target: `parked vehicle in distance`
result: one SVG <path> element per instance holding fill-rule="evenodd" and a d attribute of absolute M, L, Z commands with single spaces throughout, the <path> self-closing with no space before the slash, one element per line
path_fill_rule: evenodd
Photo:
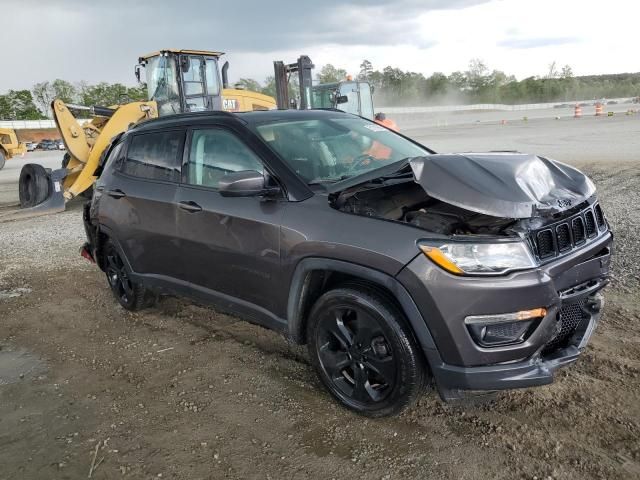
<path fill-rule="evenodd" d="M 36 142 L 28 142 L 27 141 L 26 146 L 28 152 L 32 152 L 36 150 L 38 146 L 38 143 Z"/>
<path fill-rule="evenodd" d="M 41 141 L 38 145 L 38 149 L 43 150 L 58 150 L 58 145 L 56 141 L 46 139 Z"/>
<path fill-rule="evenodd" d="M 100 164 L 93 197 L 83 210 L 87 241 L 81 254 L 95 261 L 105 273 L 114 296 L 125 309 L 134 310 L 152 305 L 160 293 L 178 294 L 206 302 L 258 324 L 281 332 L 296 342 L 307 345 L 313 367 L 327 390 L 346 407 L 371 417 L 395 414 L 414 402 L 428 384 L 434 384 L 444 400 L 460 399 L 469 391 L 490 391 L 552 383 L 555 370 L 576 360 L 596 328 L 602 305 L 601 291 L 608 281 L 612 236 L 590 180 L 573 167 L 522 152 L 438 154 L 412 140 L 366 119 L 337 111 L 291 110 L 238 113 L 210 112 L 175 115 L 138 124 L 114 140 Z"/>
<path fill-rule="evenodd" d="M 57 148 L 59 150 L 64 150 L 66 149 L 65 145 L 63 141 L 60 140 L 56 142 Z"/>

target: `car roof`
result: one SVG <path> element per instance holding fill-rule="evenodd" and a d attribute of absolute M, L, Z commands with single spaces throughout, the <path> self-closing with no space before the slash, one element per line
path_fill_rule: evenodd
<path fill-rule="evenodd" d="M 307 119 L 334 118 L 338 116 L 343 116 L 360 118 L 356 116 L 336 109 L 321 109 L 299 110 L 290 109 L 286 110 L 273 110 L 242 112 L 211 111 L 183 113 L 147 120 L 131 127 L 130 131 L 135 131 L 140 132 L 153 129 L 162 128 L 168 128 L 181 126 L 202 124 L 223 119 L 235 120 L 246 125 L 253 125 L 278 121 L 287 121 Z"/>

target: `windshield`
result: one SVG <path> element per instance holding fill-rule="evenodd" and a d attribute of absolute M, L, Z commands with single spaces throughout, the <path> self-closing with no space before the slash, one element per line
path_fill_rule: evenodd
<path fill-rule="evenodd" d="M 311 104 L 312 108 L 336 108 L 345 112 L 359 115 L 372 120 L 374 116 L 373 109 L 371 86 L 366 82 L 342 82 L 338 84 L 321 85 L 312 87 L 312 97 Z M 343 103 L 336 103 L 336 97 L 345 97 Z"/>
<path fill-rule="evenodd" d="M 322 88 L 314 86 L 311 90 L 312 97 L 311 100 L 311 104 L 312 108 L 335 108 L 334 98 L 335 96 L 335 88 L 328 88 L 322 87 Z"/>
<path fill-rule="evenodd" d="M 338 95 L 341 96 L 346 97 L 347 101 L 343 103 L 337 104 L 337 108 L 348 113 L 360 115 L 359 101 L 358 94 L 358 88 L 356 82 L 345 82 L 340 84 L 340 87 Z"/>
<path fill-rule="evenodd" d="M 180 112 L 180 106 L 175 61 L 171 58 L 159 55 L 149 59 L 145 69 L 147 83 L 148 95 L 149 100 L 153 100 L 158 103 L 159 115 L 171 114 Z"/>
<path fill-rule="evenodd" d="M 358 118 L 328 118 L 268 123 L 257 127 L 258 134 L 309 184 L 338 181 L 367 172 L 409 157 L 429 155 L 429 151 L 409 141 L 380 125 Z"/>

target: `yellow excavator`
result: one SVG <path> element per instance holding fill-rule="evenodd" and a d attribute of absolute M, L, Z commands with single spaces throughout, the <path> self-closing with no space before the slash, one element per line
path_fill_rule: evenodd
<path fill-rule="evenodd" d="M 59 99 L 52 102 L 53 117 L 67 150 L 60 169 L 48 170 L 37 164 L 26 164 L 21 171 L 19 182 L 19 194 L 22 217 L 65 210 L 65 202 L 79 195 L 89 193 L 96 179 L 95 173 L 102 156 L 114 137 L 127 130 L 130 126 L 147 119 L 187 112 L 223 110 L 232 111 L 265 110 L 277 108 L 275 99 L 257 92 L 228 87 L 227 73 L 228 61 L 219 69 L 219 62 L 222 52 L 168 49 L 141 56 L 135 68 L 136 78 L 141 81 L 141 71 L 145 72 L 148 97 L 148 101 L 137 101 L 109 107 L 67 104 Z M 92 116 L 89 122 L 80 124 L 73 113 Z"/>

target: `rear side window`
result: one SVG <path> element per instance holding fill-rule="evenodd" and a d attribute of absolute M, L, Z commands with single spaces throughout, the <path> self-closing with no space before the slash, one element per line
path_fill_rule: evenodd
<path fill-rule="evenodd" d="M 147 179 L 180 182 L 180 167 L 184 135 L 183 131 L 167 131 L 133 136 L 127 151 L 127 157 L 123 168 L 123 172 L 130 175 Z"/>
<path fill-rule="evenodd" d="M 195 130 L 193 134 L 187 167 L 186 184 L 218 188 L 220 180 L 229 173 L 250 170 L 264 172 L 263 165 L 257 156 L 232 133 L 218 129 L 209 129 L 205 130 Z"/>

